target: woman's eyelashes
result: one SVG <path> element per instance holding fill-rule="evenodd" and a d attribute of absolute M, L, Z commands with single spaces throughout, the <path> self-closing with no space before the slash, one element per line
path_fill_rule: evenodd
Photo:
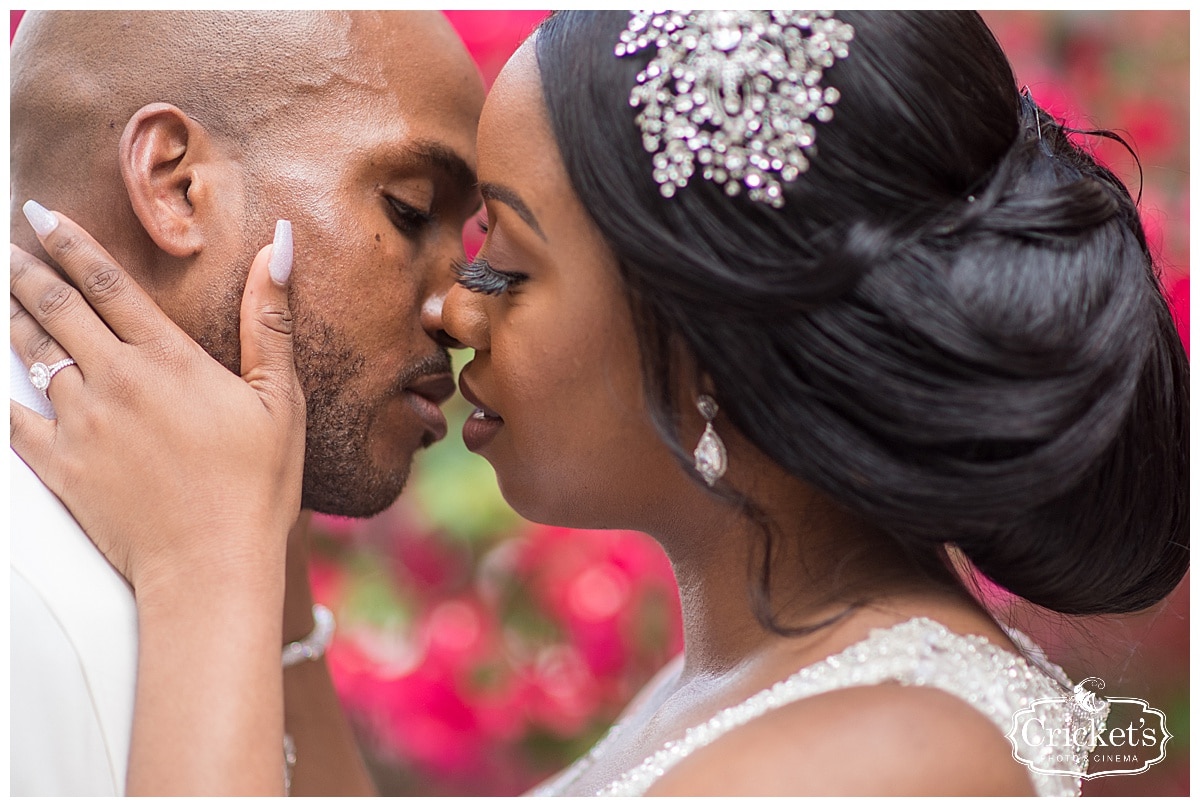
<path fill-rule="evenodd" d="M 470 291 L 494 296 L 509 292 L 529 278 L 521 273 L 500 271 L 494 268 L 483 258 L 478 256 L 469 263 L 454 261 L 454 270 L 458 284 Z"/>
<path fill-rule="evenodd" d="M 415 207 L 391 196 L 386 196 L 390 217 L 399 231 L 407 236 L 414 237 L 418 236 L 433 220 L 432 212 Z"/>

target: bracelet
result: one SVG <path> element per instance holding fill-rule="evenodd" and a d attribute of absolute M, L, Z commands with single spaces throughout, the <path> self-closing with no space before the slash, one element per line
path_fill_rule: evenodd
<path fill-rule="evenodd" d="M 292 780 L 295 767 L 297 760 L 295 743 L 291 734 L 285 732 L 283 739 L 284 765 L 284 781 L 285 795 L 290 796 Z"/>
<path fill-rule="evenodd" d="M 324 654 L 334 634 L 335 622 L 332 612 L 323 604 L 314 604 L 312 610 L 314 625 L 312 632 L 301 640 L 286 645 L 282 651 L 282 665 L 285 669 L 307 660 L 320 659 Z"/>

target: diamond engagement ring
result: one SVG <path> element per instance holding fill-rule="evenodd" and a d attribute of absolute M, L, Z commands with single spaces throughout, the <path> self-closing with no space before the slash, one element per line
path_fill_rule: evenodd
<path fill-rule="evenodd" d="M 48 387 L 54 375 L 64 368 L 76 364 L 75 360 L 68 357 L 48 366 L 41 362 L 34 363 L 29 370 L 29 379 L 33 386 L 39 390 L 48 398 Z"/>

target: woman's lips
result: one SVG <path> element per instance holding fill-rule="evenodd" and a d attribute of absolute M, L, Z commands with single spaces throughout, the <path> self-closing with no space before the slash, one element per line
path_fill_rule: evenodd
<path fill-rule="evenodd" d="M 460 375 L 459 386 L 461 392 L 466 399 L 476 407 L 464 424 L 462 432 L 464 443 L 469 450 L 476 453 L 492 441 L 504 424 L 503 418 L 497 413 L 482 404 L 472 390 L 464 375 Z"/>
<path fill-rule="evenodd" d="M 489 415 L 482 409 L 476 408 L 464 423 L 462 434 L 465 446 L 472 452 L 478 452 L 492 441 L 504 424 L 503 420 L 497 416 Z"/>

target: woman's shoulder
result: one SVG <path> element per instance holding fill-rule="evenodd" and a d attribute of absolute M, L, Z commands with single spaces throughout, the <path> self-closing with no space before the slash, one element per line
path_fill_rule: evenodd
<path fill-rule="evenodd" d="M 698 731 L 711 739 L 688 742 L 677 767 L 656 783 L 653 793 L 859 794 L 1017 794 L 1045 790 L 1013 756 L 1013 748 L 1005 734 L 1016 712 L 1040 698 L 1054 698 L 1070 690 L 1061 671 L 1048 664 L 1030 642 L 991 623 L 981 636 L 979 621 L 945 612 L 953 629 L 924 615 L 873 628 L 868 618 L 857 640 L 719 715 Z"/>
<path fill-rule="evenodd" d="M 1011 746 L 990 719 L 963 699 L 938 688 L 885 683 L 837 689 L 799 700 L 775 709 L 735 729 L 685 759 L 656 783 L 647 795 L 1029 795 L 1034 793 L 1028 771 L 1013 759 Z"/>

